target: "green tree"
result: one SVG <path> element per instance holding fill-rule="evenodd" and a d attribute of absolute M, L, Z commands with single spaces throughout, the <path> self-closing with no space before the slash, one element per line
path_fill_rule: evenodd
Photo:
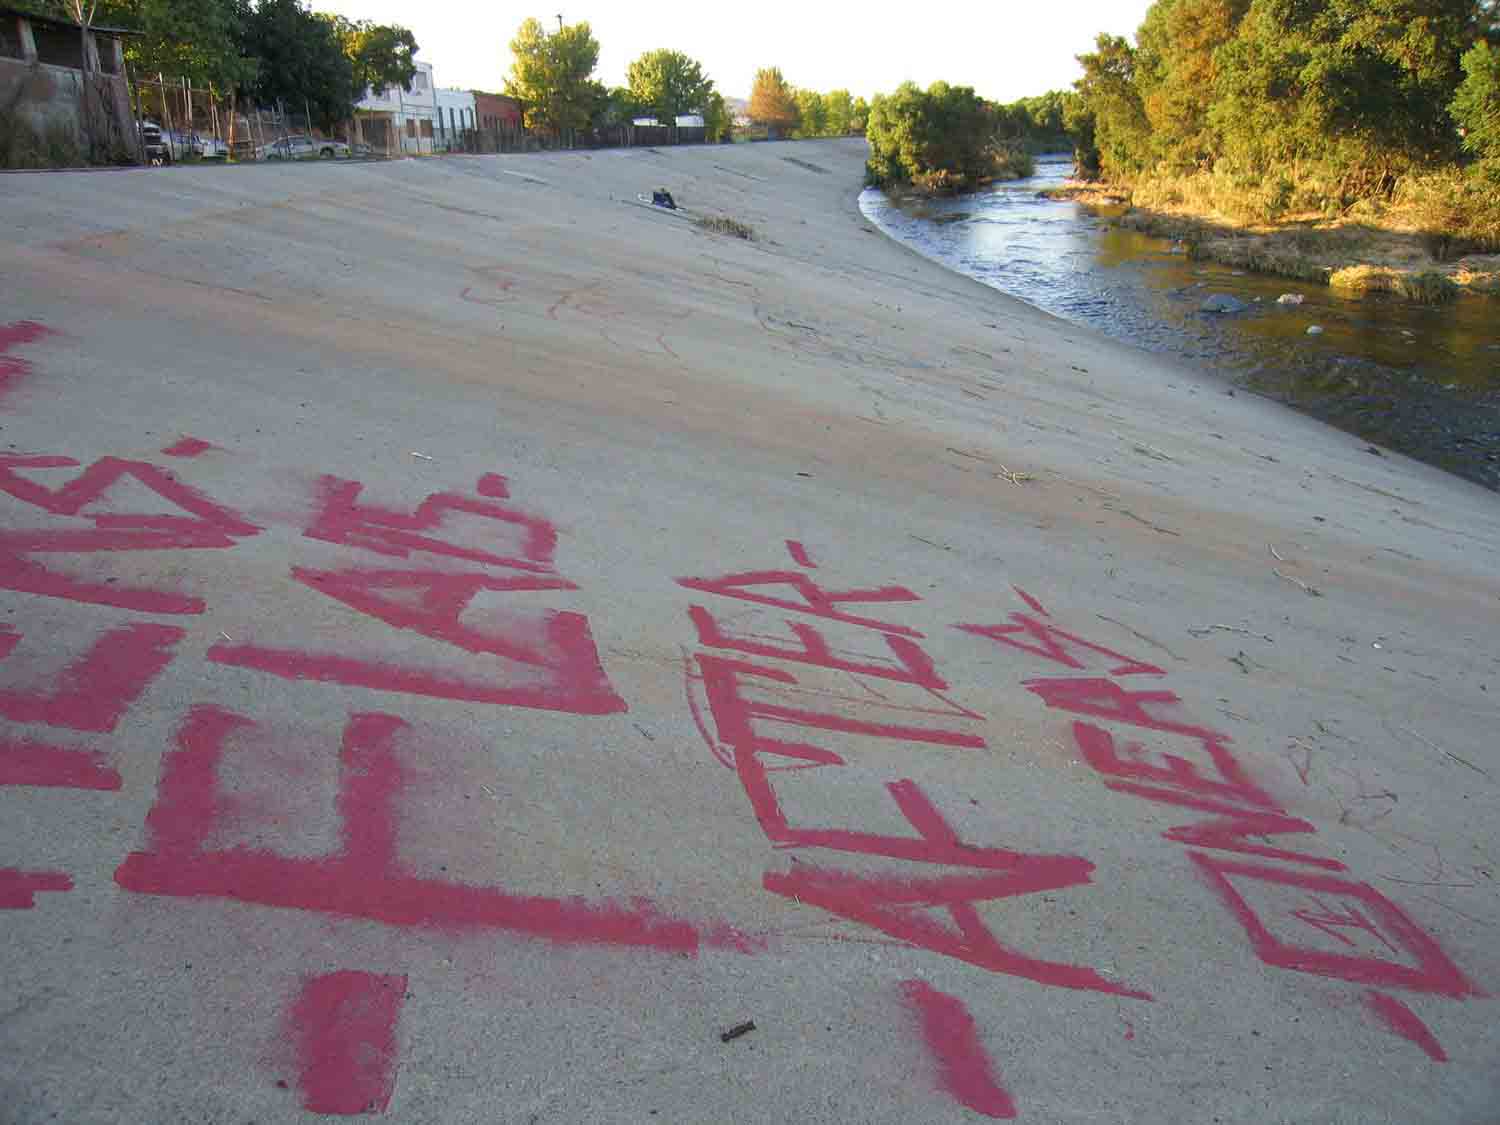
<path fill-rule="evenodd" d="M 620 86 L 606 89 L 602 98 L 596 101 L 591 117 L 591 125 L 596 128 L 604 128 L 620 126 L 631 126 L 635 117 L 640 115 L 642 111 L 628 87 Z"/>
<path fill-rule="evenodd" d="M 675 129 L 676 118 L 680 115 L 703 112 L 706 103 L 714 90 L 713 82 L 705 76 L 699 63 L 679 51 L 660 49 L 644 53 L 627 67 L 627 85 L 637 105 L 653 114 L 660 123 Z"/>
<path fill-rule="evenodd" d="M 353 69 L 331 18 L 314 15 L 296 0 L 261 0 L 245 23 L 243 53 L 258 61 L 250 92 L 262 106 L 281 104 L 294 113 L 305 106 L 318 126 L 328 129 L 349 118 L 353 104 Z"/>
<path fill-rule="evenodd" d="M 397 86 L 409 92 L 417 70 L 414 57 L 418 49 L 414 35 L 408 29 L 395 25 L 381 25 L 368 21 L 351 21 L 341 16 L 331 15 L 324 18 L 331 20 L 345 54 L 349 58 L 352 69 L 354 100 L 361 100 L 368 91 L 378 91 Z"/>
<path fill-rule="evenodd" d="M 1097 180 L 1102 174 L 1096 134 L 1096 120 L 1090 103 L 1083 95 L 1073 92 L 1065 96 L 1063 103 L 1063 126 L 1073 141 L 1074 161 L 1073 175 L 1078 179 Z"/>
<path fill-rule="evenodd" d="M 871 105 L 862 96 L 854 99 L 851 111 L 850 126 L 850 132 L 861 135 L 865 133 Z"/>
<path fill-rule="evenodd" d="M 1459 59 L 1478 33 L 1486 7 L 1473 0 L 1254 0 L 1233 39 L 1214 54 L 1216 77 L 1209 119 L 1236 167 L 1248 174 L 1276 162 L 1323 167 L 1336 179 L 1346 200 L 1391 191 L 1401 173 L 1454 158 L 1458 141 L 1446 111 L 1463 77 Z"/>
<path fill-rule="evenodd" d="M 710 142 L 718 142 L 729 133 L 732 125 L 732 116 L 724 98 L 717 90 L 712 90 L 706 100 L 702 109 L 705 125 L 705 137 Z"/>
<path fill-rule="evenodd" d="M 1135 83 L 1135 51 L 1124 38 L 1102 34 L 1097 37 L 1095 52 L 1077 57 L 1084 70 L 1084 76 L 1074 84 L 1092 118 L 1093 155 L 1088 162 L 1097 167 L 1099 175 L 1112 180 L 1130 179 L 1147 166 L 1151 144 L 1150 125 Z"/>
<path fill-rule="evenodd" d="M 101 6 L 98 21 L 133 28 L 140 34 L 124 38 L 126 61 L 134 74 L 154 76 L 158 72 L 176 78 L 185 78 L 198 88 L 212 84 L 225 93 L 248 87 L 254 80 L 256 60 L 248 55 L 244 41 L 246 25 L 252 13 L 248 0 L 119 0 Z"/>
<path fill-rule="evenodd" d="M 1006 151 L 996 138 L 997 116 L 993 107 L 978 97 L 971 88 L 935 82 L 925 91 L 907 81 L 888 96 L 877 96 L 871 105 L 866 132 L 871 152 L 867 165 L 869 179 L 878 186 L 909 182 L 929 190 L 961 190 L 996 172 Z"/>
<path fill-rule="evenodd" d="M 794 92 L 778 68 L 765 68 L 757 71 L 750 96 L 748 114 L 752 121 L 764 125 L 774 132 L 789 132 L 797 127 L 799 120 L 797 103 Z"/>
<path fill-rule="evenodd" d="M 1450 107 L 1452 117 L 1464 131 L 1463 147 L 1487 160 L 1500 160 L 1500 49 L 1481 39 L 1462 56 L 1462 68 L 1465 76 Z"/>
<path fill-rule="evenodd" d="M 825 129 L 829 136 L 847 136 L 851 131 L 851 125 L 854 114 L 854 102 L 849 90 L 837 89 L 829 92 L 824 96 L 825 120 Z"/>
<path fill-rule="evenodd" d="M 798 125 L 794 135 L 800 138 L 811 138 L 826 135 L 827 125 L 827 115 L 826 106 L 823 96 L 816 91 L 797 89 L 795 93 L 798 121 Z"/>
<path fill-rule="evenodd" d="M 1208 119 L 1216 76 L 1215 52 L 1233 38 L 1250 5 L 1250 0 L 1158 0 L 1150 8 L 1137 35 L 1135 82 L 1151 132 L 1150 156 L 1153 162 L 1165 162 L 1174 172 L 1211 167 L 1218 146 Z"/>
<path fill-rule="evenodd" d="M 565 26 L 550 35 L 539 21 L 530 17 L 522 23 L 510 46 L 513 57 L 512 70 L 505 84 L 506 93 L 524 103 L 526 127 L 552 133 L 558 137 L 588 126 L 595 112 L 608 96 L 600 84 L 590 79 L 598 63 L 599 47 L 587 22 Z"/>

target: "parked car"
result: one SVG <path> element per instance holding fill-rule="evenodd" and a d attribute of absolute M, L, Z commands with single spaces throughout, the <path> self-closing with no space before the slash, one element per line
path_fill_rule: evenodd
<path fill-rule="evenodd" d="M 228 146 L 218 139 L 191 132 L 165 130 L 156 121 L 144 120 L 140 127 L 141 138 L 147 164 L 164 165 L 190 158 L 211 159 L 226 159 L 229 154 Z"/>
<path fill-rule="evenodd" d="M 280 159 L 293 160 L 315 158 L 347 157 L 351 155 L 350 147 L 344 141 L 316 138 L 306 135 L 290 135 L 265 144 L 256 150 L 257 159 L 275 160 Z"/>

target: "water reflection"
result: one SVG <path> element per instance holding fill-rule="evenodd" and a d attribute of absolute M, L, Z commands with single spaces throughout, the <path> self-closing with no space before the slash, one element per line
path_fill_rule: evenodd
<path fill-rule="evenodd" d="M 1086 324 L 1143 348 L 1187 358 L 1361 435 L 1500 489 L 1500 302 L 1467 294 L 1447 307 L 1423 307 L 1386 296 L 1344 299 L 1325 287 L 1243 273 L 1217 264 L 1190 261 L 1169 242 L 1110 225 L 1111 211 L 1037 198 L 1038 190 L 1061 183 L 1070 169 L 1068 160 L 1041 160 L 1037 176 L 954 199 L 928 201 L 902 210 L 877 191 L 865 191 L 860 201 L 865 217 L 928 257 L 1064 319 Z M 1228 316 L 1203 311 L 1204 301 L 1217 293 L 1236 298 L 1246 309 Z M 1302 295 L 1300 306 L 1276 303 L 1283 292 Z M 1307 335 L 1313 324 L 1322 328 L 1322 335 Z"/>

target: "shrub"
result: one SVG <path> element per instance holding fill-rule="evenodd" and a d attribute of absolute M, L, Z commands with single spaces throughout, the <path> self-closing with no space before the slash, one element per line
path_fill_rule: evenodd
<path fill-rule="evenodd" d="M 752 227 L 745 223 L 727 216 L 706 216 L 696 219 L 695 225 L 710 232 L 723 234 L 749 241 L 753 241 L 757 238 Z"/>

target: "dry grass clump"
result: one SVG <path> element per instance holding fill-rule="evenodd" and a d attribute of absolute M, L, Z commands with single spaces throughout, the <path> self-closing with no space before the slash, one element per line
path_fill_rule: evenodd
<path fill-rule="evenodd" d="M 1362 295 L 1374 292 L 1394 294 L 1415 303 L 1434 305 L 1453 300 L 1459 288 L 1450 277 L 1436 270 L 1408 271 L 1373 265 L 1357 265 L 1335 271 L 1329 278 L 1330 288 L 1349 295 Z"/>
<path fill-rule="evenodd" d="M 727 216 L 702 216 L 695 221 L 695 225 L 702 229 L 715 233 L 723 234 L 749 241 L 757 240 L 754 229 L 748 224 Z"/>

